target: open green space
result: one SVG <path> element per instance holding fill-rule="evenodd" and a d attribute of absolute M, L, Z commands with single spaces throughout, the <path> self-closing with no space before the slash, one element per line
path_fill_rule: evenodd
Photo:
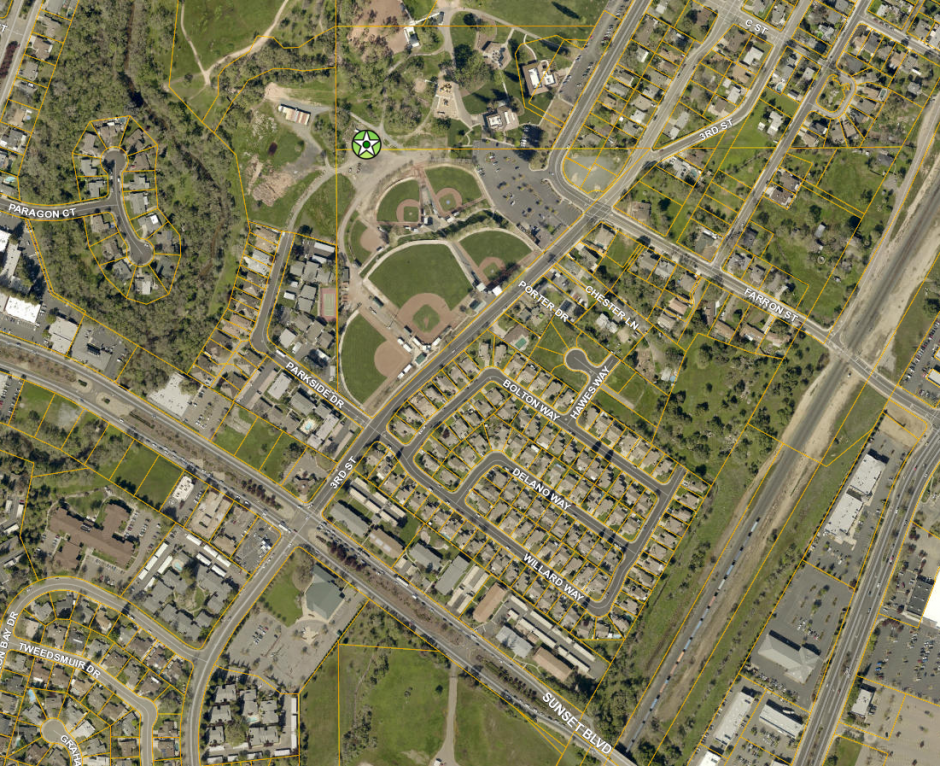
<path fill-rule="evenodd" d="M 264 474 L 275 481 L 280 482 L 286 470 L 303 454 L 305 447 L 295 439 L 283 432 L 264 462 L 261 469 Z"/>
<path fill-rule="evenodd" d="M 82 409 L 73 402 L 57 395 L 55 396 L 46 413 L 42 423 L 37 433 L 37 438 L 53 445 L 61 445 L 65 440 L 78 419 Z"/>
<path fill-rule="evenodd" d="M 855 766 L 862 749 L 862 743 L 857 741 L 840 735 L 834 742 L 824 763 L 824 766 Z"/>
<path fill-rule="evenodd" d="M 90 412 L 85 411 L 61 448 L 67 454 L 82 462 L 87 460 L 100 437 L 106 429 L 108 424 L 103 420 Z"/>
<path fill-rule="evenodd" d="M 335 646 L 301 691 L 299 702 L 300 722 L 299 752 L 303 766 L 322 766 L 338 762 L 337 704 L 338 650 Z"/>
<path fill-rule="evenodd" d="M 47 390 L 31 383 L 25 382 L 19 395 L 10 423 L 16 428 L 31 434 L 36 431 L 52 401 L 54 394 Z"/>
<path fill-rule="evenodd" d="M 420 202 L 420 190 L 417 180 L 410 179 L 398 183 L 386 192 L 379 204 L 377 214 L 377 220 L 383 222 L 398 222 L 398 206 L 403 202 L 409 200 Z M 405 214 L 404 220 L 411 222 L 418 222 L 419 207 L 409 207 Z"/>
<path fill-rule="evenodd" d="M 347 250 L 360 265 L 366 261 L 372 254 L 370 251 L 366 250 L 361 241 L 362 236 L 367 232 L 367 225 L 360 220 L 354 220 L 347 227 L 346 233 L 347 243 Z"/>
<path fill-rule="evenodd" d="M 377 330 L 362 315 L 357 315 L 349 323 L 344 333 L 340 354 L 344 381 L 351 394 L 361 403 L 365 402 L 386 379 L 375 366 L 374 359 L 376 350 L 385 342 L 384 336 Z"/>
<path fill-rule="evenodd" d="M 161 456 L 159 456 L 136 493 L 139 498 L 158 510 L 175 486 L 182 473 L 180 467 Z"/>
<path fill-rule="evenodd" d="M 895 380 L 901 378 L 930 329 L 933 322 L 940 311 L 940 257 L 935 262 L 923 283 L 910 299 L 904 315 L 894 334 L 891 350 L 893 357 L 893 370 L 888 371 L 889 375 L 893 373 Z M 882 369 L 887 368 L 886 360 L 891 359 L 886 353 L 882 358 Z"/>
<path fill-rule="evenodd" d="M 109 424 L 94 449 L 86 460 L 86 464 L 93 468 L 105 477 L 110 477 L 120 463 L 125 453 L 131 445 L 136 443 L 126 434 Z"/>
<path fill-rule="evenodd" d="M 452 188 L 460 195 L 462 204 L 478 199 L 481 195 L 480 188 L 475 178 L 470 172 L 454 166 L 440 166 L 426 170 L 427 178 L 435 193 L 439 194 L 443 189 Z M 447 206 L 446 202 L 442 200 L 442 206 L 447 210 L 452 209 L 455 205 Z"/>
<path fill-rule="evenodd" d="M 157 454 L 144 445 L 136 442 L 130 448 L 114 473 L 112 480 L 121 487 L 126 489 L 133 494 L 137 494 L 137 490 L 143 481 L 149 470 L 157 458 Z"/>
<path fill-rule="evenodd" d="M 236 452 L 245 439 L 246 435 L 257 418 L 253 413 L 235 404 L 226 416 L 213 438 L 213 442 L 232 454 Z"/>
<path fill-rule="evenodd" d="M 281 0 L 190 0 L 186 3 L 185 30 L 196 49 L 203 66 L 207 69 L 217 59 L 251 43 L 255 35 L 260 34 L 271 25 L 281 4 Z"/>
<path fill-rule="evenodd" d="M 577 766 L 581 759 L 575 748 L 568 748 L 559 762 L 560 754 L 547 738 L 492 692 L 474 681 L 471 677 L 461 673 L 458 679 L 456 719 L 455 757 L 462 766 L 491 766 L 495 764 L 512 764 L 516 766 L 543 766 L 548 763 L 563 766 Z"/>
<path fill-rule="evenodd" d="M 475 263 L 479 266 L 488 258 L 496 258 L 501 262 L 503 268 L 516 263 L 526 256 L 531 250 L 530 246 L 517 237 L 504 231 L 498 230 L 475 232 L 461 240 L 460 244 Z M 492 279 L 502 270 L 498 264 L 491 264 L 485 268 L 486 277 Z"/>
<path fill-rule="evenodd" d="M 887 167 L 880 164 L 878 157 L 883 154 L 893 154 L 882 150 L 840 150 L 829 164 L 819 185 L 822 189 L 856 210 L 864 212 L 873 199 L 884 180 Z"/>
<path fill-rule="evenodd" d="M 297 229 L 300 233 L 323 237 L 335 242 L 338 224 L 346 214 L 355 192 L 352 182 L 346 176 L 339 174 L 324 180 L 303 206 L 297 218 Z"/>
<path fill-rule="evenodd" d="M 471 286 L 447 245 L 415 243 L 407 246 L 384 259 L 367 277 L 396 305 L 402 307 L 411 297 L 424 293 L 433 293 L 443 298 L 449 308 L 454 309 L 471 290 Z"/>
<path fill-rule="evenodd" d="M 302 614 L 300 600 L 303 594 L 303 590 L 309 582 L 312 563 L 311 557 L 304 551 L 298 549 L 293 551 L 278 573 L 262 593 L 261 600 L 276 617 L 288 627 L 292 626 Z M 333 712 L 335 717 L 335 707 Z"/>
<path fill-rule="evenodd" d="M 690 469 L 710 481 L 716 476 L 740 432 L 762 395 L 779 362 L 768 357 L 752 354 L 703 336 L 698 336 L 691 346 L 681 366 L 658 432 L 657 441 Z"/>
<path fill-rule="evenodd" d="M 262 203 L 250 195 L 245 195 L 251 220 L 256 221 L 280 228 L 287 228 L 290 222 L 291 212 L 302 195 L 320 175 L 320 171 L 314 170 L 292 184 L 287 191 L 269 206 Z"/>
<path fill-rule="evenodd" d="M 416 762 L 429 763 L 443 744 L 448 683 L 447 659 L 435 651 L 413 651 L 398 649 L 377 649 L 344 645 L 339 648 L 339 713 L 342 762 L 351 763 L 367 762 L 375 766 L 413 766 Z"/>
<path fill-rule="evenodd" d="M 235 456 L 253 467 L 260 469 L 267 456 L 274 447 L 281 433 L 277 428 L 258 417 Z"/>
<path fill-rule="evenodd" d="M 524 28 L 531 26 L 532 33 L 539 37 L 555 34 L 573 38 L 586 38 L 605 7 L 602 0 L 564 0 L 564 2 L 552 2 L 539 7 L 539 13 L 533 13 L 533 6 L 526 0 L 469 0 L 465 7 L 491 13 L 506 23 Z"/>
<path fill-rule="evenodd" d="M 402 623 L 373 602 L 366 602 L 362 609 L 343 635 L 343 644 L 404 648 L 414 648 L 427 649 L 431 647 Z"/>
<path fill-rule="evenodd" d="M 238 155 L 241 168 L 247 168 L 251 156 L 257 157 L 262 163 L 276 169 L 299 158 L 305 146 L 304 141 L 287 126 L 278 121 L 275 110 L 269 102 L 263 102 L 251 111 L 253 118 L 251 123 L 232 130 L 233 148 Z"/>

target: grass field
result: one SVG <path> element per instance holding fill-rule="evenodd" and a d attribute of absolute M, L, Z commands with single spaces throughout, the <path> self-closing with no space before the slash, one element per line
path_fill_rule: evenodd
<path fill-rule="evenodd" d="M 429 331 L 441 321 L 439 314 L 427 304 L 416 311 L 414 316 L 414 320 L 419 329 L 425 331 Z"/>
<path fill-rule="evenodd" d="M 16 404 L 16 408 L 11 419 L 11 424 L 16 428 L 31 434 L 36 432 L 53 398 L 53 393 L 27 382 L 23 386 Z"/>
<path fill-rule="evenodd" d="M 250 428 L 257 418 L 254 414 L 236 405 L 229 412 L 213 438 L 213 442 L 232 454 L 238 450 Z M 232 426 L 237 420 L 239 428 Z"/>
<path fill-rule="evenodd" d="M 324 180 L 303 206 L 297 218 L 297 230 L 306 234 L 305 226 L 312 235 L 326 238 L 335 242 L 337 226 L 345 215 L 355 193 L 352 182 L 344 175 L 334 176 Z"/>
<path fill-rule="evenodd" d="M 263 163 L 276 169 L 299 158 L 304 148 L 304 142 L 288 127 L 278 122 L 273 106 L 269 103 L 263 102 L 252 112 L 256 115 L 259 111 L 264 120 L 254 123 L 254 130 L 250 127 L 235 131 L 233 135 L 233 148 L 238 155 L 240 164 L 244 168 L 248 167 L 249 155 L 254 155 Z"/>
<path fill-rule="evenodd" d="M 252 427 L 235 456 L 254 467 L 260 469 L 267 456 L 274 447 L 281 433 L 278 429 L 259 418 Z"/>
<path fill-rule="evenodd" d="M 360 220 L 355 220 L 351 225 L 347 227 L 347 250 L 359 264 L 363 263 L 370 257 L 372 253 L 364 248 L 361 243 L 361 237 L 367 230 L 367 226 Z"/>
<path fill-rule="evenodd" d="M 861 751 L 862 745 L 860 742 L 840 736 L 834 741 L 827 758 L 825 762 L 825 766 L 854 766 L 857 762 Z"/>
<path fill-rule="evenodd" d="M 374 362 L 375 351 L 385 342 L 385 337 L 360 315 L 356 315 L 350 322 L 344 334 L 340 354 L 344 379 L 351 394 L 360 402 L 365 402 L 386 379 L 376 368 Z"/>
<path fill-rule="evenodd" d="M 138 489 L 137 496 L 154 507 L 159 509 L 174 487 L 182 473 L 181 469 L 160 455 L 145 479 Z"/>
<path fill-rule="evenodd" d="M 515 766 L 541 766 L 558 763 L 560 754 L 534 727 L 516 714 L 494 694 L 484 687 L 478 685 L 462 673 L 458 681 L 456 720 L 455 757 L 462 766 L 491 766 L 495 764 L 511 764 Z M 570 748 L 560 762 L 565 766 L 576 766 L 582 759 Z"/>
<path fill-rule="evenodd" d="M 337 701 L 338 649 L 334 648 L 304 687 L 300 695 L 299 705 L 300 719 L 300 753 L 304 766 L 319 766 L 338 762 L 337 711 Z"/>
<path fill-rule="evenodd" d="M 393 222 L 398 221 L 397 209 L 401 202 L 408 200 L 420 201 L 420 190 L 417 181 L 410 179 L 397 184 L 387 191 L 380 201 L 377 212 L 377 221 Z M 419 210 L 413 207 L 406 212 L 405 220 L 411 222 L 417 222 Z"/>
<path fill-rule="evenodd" d="M 133 442 L 131 438 L 112 425 L 108 425 L 105 431 L 86 460 L 86 464 L 93 468 L 103 476 L 110 477 L 121 461 L 122 457 Z"/>
<path fill-rule="evenodd" d="M 264 31 L 274 20 L 275 15 L 281 4 L 281 0 L 191 0 L 186 4 L 185 29 L 196 48 L 203 66 L 207 68 L 217 59 L 251 43 L 255 35 Z"/>
<path fill-rule="evenodd" d="M 286 433 L 282 433 L 276 444 L 266 458 L 261 470 L 266 475 L 274 481 L 280 482 L 286 469 L 300 458 L 305 449 L 301 443 Z"/>
<path fill-rule="evenodd" d="M 344 762 L 355 763 L 367 762 L 375 766 L 413 766 L 415 762 L 429 763 L 443 743 L 448 682 L 446 666 L 436 651 L 421 652 L 395 649 L 379 649 L 342 646 L 339 651 L 339 714 Z M 370 714 L 364 721 L 366 709 Z"/>
<path fill-rule="evenodd" d="M 74 403 L 62 397 L 55 396 L 37 433 L 37 439 L 56 445 L 62 444 L 77 421 L 82 409 Z"/>
<path fill-rule="evenodd" d="M 295 550 L 287 560 L 272 581 L 264 591 L 261 597 L 262 601 L 272 613 L 288 627 L 294 624 L 302 614 L 300 603 L 302 592 L 294 583 L 294 578 L 297 568 L 310 562 L 310 556 L 301 550 Z"/>
<path fill-rule="evenodd" d="M 436 194 L 446 188 L 453 188 L 459 193 L 462 199 L 462 204 L 477 199 L 481 196 L 480 188 L 474 176 L 468 171 L 452 166 L 442 166 L 426 170 L 427 178 Z M 446 198 L 440 201 L 445 210 L 451 210 L 455 205 L 452 197 L 449 206 Z"/>
<path fill-rule="evenodd" d="M 517 237 L 501 230 L 482 231 L 471 234 L 460 241 L 462 247 L 477 265 L 481 265 L 487 258 L 496 257 L 506 266 L 516 263 L 526 256 L 531 250 L 530 246 Z M 492 264 L 485 269 L 486 276 L 491 279 L 499 273 L 500 268 Z"/>
<path fill-rule="evenodd" d="M 138 443 L 134 443 L 129 450 L 113 475 L 113 481 L 123 487 L 136 494 L 148 471 L 157 459 L 157 455 L 147 447 Z"/>
<path fill-rule="evenodd" d="M 471 291 L 471 286 L 448 247 L 440 244 L 413 244 L 399 251 L 387 258 L 369 274 L 369 278 L 392 302 L 401 308 L 412 296 L 423 293 L 433 293 L 442 297 L 451 310 Z"/>
<path fill-rule="evenodd" d="M 320 175 L 320 171 L 314 170 L 304 177 L 293 183 L 284 195 L 277 199 L 272 206 L 268 206 L 263 204 L 249 195 L 245 196 L 249 207 L 249 216 L 252 220 L 282 228 L 288 225 L 292 209 L 303 193 Z"/>

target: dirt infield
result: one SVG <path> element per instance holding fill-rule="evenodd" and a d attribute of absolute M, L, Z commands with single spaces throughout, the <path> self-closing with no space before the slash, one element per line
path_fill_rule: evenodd
<path fill-rule="evenodd" d="M 399 311 L 397 317 L 401 322 L 410 328 L 423 343 L 430 343 L 438 337 L 445 327 L 451 324 L 456 312 L 451 311 L 442 297 L 433 293 L 422 293 L 411 297 Z M 434 327 L 430 328 L 426 331 L 420 329 L 414 318 L 417 311 L 424 306 L 430 306 L 438 315 L 441 321 Z"/>
<path fill-rule="evenodd" d="M 374 228 L 370 226 L 364 231 L 360 237 L 360 246 L 371 254 L 375 252 L 383 243 L 379 232 Z"/>
<path fill-rule="evenodd" d="M 415 200 L 405 200 L 398 205 L 396 213 L 397 220 L 402 223 L 417 223 L 420 217 L 420 203 Z M 406 210 L 413 208 L 417 211 L 413 219 L 411 220 L 407 219 Z"/>
<path fill-rule="evenodd" d="M 387 377 L 391 377 L 397 374 L 411 358 L 406 353 L 396 342 L 387 340 L 375 351 L 374 358 L 374 364 L 379 373 Z"/>
<path fill-rule="evenodd" d="M 485 282 L 489 281 L 489 277 L 487 276 L 490 272 L 489 269 L 492 268 L 495 274 L 502 270 L 505 266 L 504 262 L 496 256 L 491 256 L 484 259 L 477 267 L 475 263 L 476 270 L 482 275 L 482 280 Z"/>
<path fill-rule="evenodd" d="M 462 197 L 456 189 L 450 188 L 443 188 L 436 196 L 436 200 L 438 209 L 444 212 L 449 212 L 458 209 L 463 203 Z M 433 188 L 428 184 L 429 190 Z"/>

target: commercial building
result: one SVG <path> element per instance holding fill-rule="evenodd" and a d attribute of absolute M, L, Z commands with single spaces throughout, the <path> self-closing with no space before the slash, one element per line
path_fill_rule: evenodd
<path fill-rule="evenodd" d="M 859 515 L 864 505 L 863 501 L 852 495 L 845 493 L 839 499 L 833 508 L 826 523 L 824 530 L 827 534 L 840 537 L 850 537 L 854 528 Z"/>
<path fill-rule="evenodd" d="M 344 600 L 343 590 L 337 585 L 334 576 L 315 563 L 313 569 L 313 578 L 305 593 L 305 598 L 308 609 L 325 621 L 329 621 Z"/>
<path fill-rule="evenodd" d="M 803 719 L 795 711 L 781 707 L 772 702 L 768 702 L 762 710 L 759 716 L 760 721 L 794 739 L 799 737 L 804 727 Z"/>
<path fill-rule="evenodd" d="M 769 631 L 758 651 L 758 656 L 784 668 L 787 677 L 801 684 L 805 684 L 815 669 L 819 659 L 818 653 L 806 646 L 800 646 L 773 631 Z"/>
<path fill-rule="evenodd" d="M 863 456 L 849 483 L 849 487 L 860 495 L 867 496 L 871 495 L 887 463 L 874 453 L 870 451 Z"/>
<path fill-rule="evenodd" d="M 728 748 L 735 740 L 739 732 L 751 715 L 751 709 L 755 701 L 754 691 L 747 689 L 742 689 L 735 694 L 718 723 L 715 732 L 715 742 L 723 749 Z"/>
<path fill-rule="evenodd" d="M 872 688 L 861 686 L 857 697 L 853 705 L 850 710 L 851 714 L 860 718 L 866 718 L 872 705 L 874 691 Z"/>

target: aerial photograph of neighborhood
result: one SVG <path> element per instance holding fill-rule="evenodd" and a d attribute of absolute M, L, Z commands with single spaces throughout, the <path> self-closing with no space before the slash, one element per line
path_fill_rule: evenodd
<path fill-rule="evenodd" d="M 940 0 L 0 0 L 0 766 L 940 766 Z"/>

